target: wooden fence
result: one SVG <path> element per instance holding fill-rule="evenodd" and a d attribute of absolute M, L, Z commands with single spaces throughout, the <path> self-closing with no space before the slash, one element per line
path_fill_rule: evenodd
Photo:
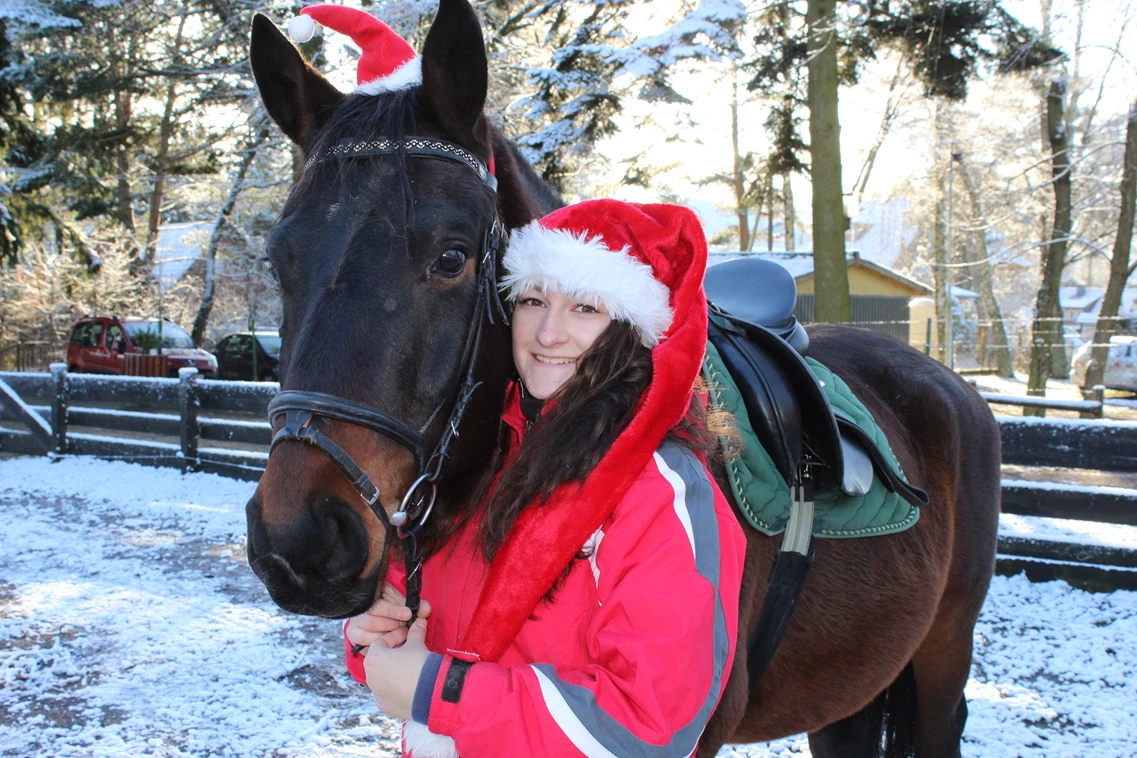
<path fill-rule="evenodd" d="M 56 363 L 50 373 L 0 372 L 0 404 L 4 419 L 21 422 L 0 427 L 0 451 L 36 455 L 86 455 L 223 475 L 256 481 L 267 463 L 271 429 L 266 419 L 267 404 L 278 390 L 278 384 L 201 380 L 194 369 L 183 369 L 178 379 L 73 375 Z M 1137 423 L 1000 417 L 1004 464 L 1137 473 Z M 1005 537 L 1000 539 L 998 569 L 1003 574 L 1025 572 L 1032 581 L 1059 579 L 1094 589 L 1137 588 L 1137 551 L 1045 539 Z M 1137 489 L 1086 486 L 1006 479 L 1002 480 L 1003 513 L 1137 526 Z"/>

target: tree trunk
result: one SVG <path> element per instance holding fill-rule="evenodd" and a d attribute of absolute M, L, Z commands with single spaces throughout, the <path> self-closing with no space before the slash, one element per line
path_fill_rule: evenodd
<path fill-rule="evenodd" d="M 222 231 L 227 220 L 232 213 L 241 192 L 244 188 L 244 180 L 261 144 L 268 138 L 269 131 L 267 126 L 263 125 L 258 128 L 254 138 L 247 146 L 235 172 L 228 196 L 215 221 L 205 258 L 205 276 L 202 300 L 194 320 L 191 337 L 195 346 L 201 346 L 216 295 L 216 281 L 215 268 L 216 256 Z"/>
<path fill-rule="evenodd" d="M 1056 320 L 1061 275 L 1065 264 L 1071 221 L 1071 186 L 1067 135 L 1063 116 L 1065 89 L 1065 81 L 1056 77 L 1051 83 L 1047 104 L 1048 135 L 1052 156 L 1052 181 L 1055 199 L 1054 221 L 1049 239 L 1043 246 L 1042 277 L 1034 314 L 1027 395 L 1045 396 L 1046 381 L 1052 372 L 1054 347 L 1062 343 L 1061 319 Z"/>
<path fill-rule="evenodd" d="M 1010 379 L 1013 375 L 1013 360 L 999 303 L 994 293 L 992 265 L 989 260 L 985 233 L 988 225 L 981 199 L 962 152 L 953 155 L 959 165 L 970 200 L 976 264 L 973 268 L 980 296 L 979 303 L 982 318 L 990 323 L 985 341 L 984 349 L 980 356 L 984 366 L 987 366 L 987 351 L 993 348 L 998 376 Z"/>
<path fill-rule="evenodd" d="M 946 265 L 947 261 L 946 242 L 948 230 L 946 221 L 947 215 L 944 171 L 941 163 L 936 167 L 938 188 L 933 235 L 933 279 L 936 326 L 937 349 L 935 358 L 946 365 L 947 361 L 947 320 L 952 317 L 950 300 L 947 289 Z"/>
<path fill-rule="evenodd" d="M 775 205 L 776 197 L 774 192 L 773 179 L 773 173 L 768 171 L 767 176 L 767 248 L 768 252 L 773 250 L 774 228 Z"/>
<path fill-rule="evenodd" d="M 954 230 L 948 228 L 948 176 L 950 148 L 951 125 L 947 117 L 947 104 L 941 100 L 935 103 L 934 114 L 934 137 L 935 153 L 934 166 L 937 196 L 933 232 L 933 280 L 936 321 L 936 339 L 938 346 L 935 358 L 948 366 L 949 340 L 948 322 L 953 318 L 952 301 L 948 288 L 949 236 Z"/>
<path fill-rule="evenodd" d="M 135 229 L 131 187 L 129 178 L 130 162 L 127 135 L 132 113 L 132 97 L 130 92 L 123 89 L 116 89 L 114 93 L 114 101 L 116 124 L 121 140 L 116 149 L 117 182 L 116 187 L 116 217 L 123 226 L 133 233 Z"/>
<path fill-rule="evenodd" d="M 792 251 L 796 249 L 796 217 L 792 185 L 792 174 L 788 172 L 783 175 L 783 194 L 785 213 L 784 232 L 785 230 L 785 251 Z"/>
<path fill-rule="evenodd" d="M 744 252 L 750 250 L 750 233 L 748 213 L 744 198 L 745 194 L 744 179 L 739 144 L 739 117 L 737 77 L 737 67 L 733 67 L 732 75 L 731 126 L 732 128 L 733 166 L 733 188 L 738 225 L 739 241 L 739 250 Z"/>
<path fill-rule="evenodd" d="M 169 146 L 174 126 L 173 112 L 176 99 L 176 83 L 171 80 L 167 86 L 165 103 L 162 120 L 160 124 L 158 153 L 156 159 L 154 182 L 149 205 L 146 257 L 152 261 L 156 250 L 161 216 L 161 211 L 169 162 Z M 172 49 L 174 63 L 180 63 L 185 24 L 188 16 L 187 10 L 183 8 Z"/>
<path fill-rule="evenodd" d="M 833 28 L 836 0 L 808 0 L 807 19 L 811 32 L 809 37 L 808 90 L 810 148 L 811 160 L 815 319 L 820 322 L 841 323 L 851 321 L 847 264 L 845 256 L 845 220 L 842 191 L 838 109 L 838 38 Z"/>
<path fill-rule="evenodd" d="M 1117 233 L 1112 254 L 1109 279 L 1095 328 L 1092 351 L 1092 361 L 1087 372 L 1083 392 L 1087 395 L 1095 385 L 1103 383 L 1105 365 L 1107 360 L 1110 338 L 1117 330 L 1117 316 L 1125 283 L 1132 272 L 1129 266 L 1135 215 L 1137 211 L 1137 100 L 1128 113 L 1122 180 L 1120 184 L 1121 203 Z"/>
<path fill-rule="evenodd" d="M 153 262 L 158 240 L 160 226 L 161 210 L 164 194 L 169 161 L 169 144 L 173 129 L 173 109 L 176 98 L 176 85 L 171 82 L 167 87 L 165 107 L 160 127 L 158 152 L 156 159 L 154 183 L 150 198 L 146 247 L 146 258 Z"/>
<path fill-rule="evenodd" d="M 869 152 L 855 182 L 853 191 L 856 205 L 859 208 L 875 163 L 876 158 L 896 119 L 900 112 L 900 96 L 895 91 L 901 79 L 902 73 L 905 69 L 903 60 L 897 70 L 890 84 L 888 98 L 876 139 Z"/>

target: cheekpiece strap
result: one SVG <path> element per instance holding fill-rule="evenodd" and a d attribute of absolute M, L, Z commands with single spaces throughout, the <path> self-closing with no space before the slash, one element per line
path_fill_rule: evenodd
<path fill-rule="evenodd" d="M 314 155 L 306 162 L 305 169 L 318 162 L 333 158 L 348 158 L 405 154 L 411 156 L 457 161 L 466 165 L 476 172 L 481 180 L 493 191 L 497 192 L 498 182 L 491 169 L 484 164 L 472 153 L 464 148 L 446 141 L 417 137 L 411 137 L 400 140 L 386 138 L 370 140 L 345 139 L 338 142 L 330 148 Z"/>

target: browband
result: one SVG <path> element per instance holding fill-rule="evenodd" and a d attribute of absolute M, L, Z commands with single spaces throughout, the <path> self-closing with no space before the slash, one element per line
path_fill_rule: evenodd
<path fill-rule="evenodd" d="M 476 172 L 481 180 L 493 191 L 497 192 L 498 182 L 491 169 L 484 164 L 472 153 L 464 148 L 449 142 L 419 137 L 412 137 L 400 140 L 386 138 L 370 140 L 344 139 L 326 150 L 312 156 L 305 164 L 305 169 L 318 162 L 337 157 L 361 157 L 405 154 L 420 157 L 456 160 L 468 166 Z M 491 167 L 493 159 L 491 154 Z"/>

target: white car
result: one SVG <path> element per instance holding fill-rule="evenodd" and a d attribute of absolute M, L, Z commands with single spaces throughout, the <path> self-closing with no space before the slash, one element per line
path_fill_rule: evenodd
<path fill-rule="evenodd" d="M 1110 341 L 1103 383 L 1108 388 L 1137 392 L 1137 336 L 1113 336 Z M 1086 343 L 1077 349 L 1071 361 L 1070 381 L 1079 386 L 1084 384 L 1086 373 L 1091 360 L 1091 343 Z"/>

